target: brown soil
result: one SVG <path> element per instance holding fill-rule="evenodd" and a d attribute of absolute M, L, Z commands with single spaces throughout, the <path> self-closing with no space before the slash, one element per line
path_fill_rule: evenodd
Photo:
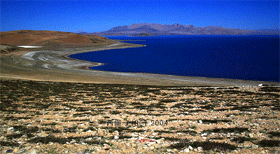
<path fill-rule="evenodd" d="M 0 39 L 1 44 L 14 45 L 12 46 L 27 45 L 47 46 L 68 45 L 93 45 L 97 43 L 104 42 L 108 41 L 108 39 L 106 38 L 94 35 L 81 35 L 73 33 L 68 32 L 50 31 L 40 31 L 24 30 L 20 30 L 18 31 L 1 32 L 1 41 Z"/>

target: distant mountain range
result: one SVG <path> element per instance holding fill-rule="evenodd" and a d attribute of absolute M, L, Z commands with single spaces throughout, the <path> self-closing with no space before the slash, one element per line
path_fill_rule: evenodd
<path fill-rule="evenodd" d="M 115 27 L 107 31 L 91 33 L 81 32 L 78 33 L 81 34 L 91 34 L 103 36 L 119 35 L 140 36 L 161 35 L 279 35 L 279 30 L 248 30 L 238 29 L 224 28 L 219 26 L 215 26 L 197 27 L 193 25 L 189 25 L 175 24 L 170 25 L 164 24 L 164 25 L 156 23 L 141 23 L 137 24 L 133 24 L 129 26 L 121 26 Z"/>

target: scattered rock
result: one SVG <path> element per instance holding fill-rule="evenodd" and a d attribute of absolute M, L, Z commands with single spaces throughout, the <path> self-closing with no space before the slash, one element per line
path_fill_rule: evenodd
<path fill-rule="evenodd" d="M 256 149 L 260 146 L 254 144 L 252 145 L 252 149 Z"/>
<path fill-rule="evenodd" d="M 251 133 L 250 132 L 249 137 L 253 138 L 254 136 L 255 135 Z"/>
<path fill-rule="evenodd" d="M 37 154 L 37 150 L 36 149 L 32 149 L 29 154 Z"/>
<path fill-rule="evenodd" d="M 71 142 L 70 140 L 70 144 L 76 143 L 76 142 L 73 138 Z"/>
<path fill-rule="evenodd" d="M 203 148 L 201 147 L 197 147 L 197 150 L 201 152 L 202 150 L 203 152 Z"/>
<path fill-rule="evenodd" d="M 104 150 L 110 150 L 110 146 L 108 144 L 104 144 L 103 147 Z"/>
<path fill-rule="evenodd" d="M 69 144 L 62 146 L 73 147 L 86 147 L 84 148 L 77 148 L 76 154 L 84 154 L 89 151 L 101 152 L 107 150 L 107 152 L 118 153 L 125 149 L 125 145 L 132 148 L 126 151 L 143 149 L 144 153 L 152 149 L 155 151 L 163 147 L 167 147 L 173 144 L 172 150 L 168 149 L 169 153 L 173 153 L 177 149 L 181 153 L 186 153 L 196 151 L 202 153 L 203 151 L 218 152 L 214 150 L 225 152 L 228 147 L 219 144 L 232 142 L 238 148 L 229 150 L 230 153 L 244 153 L 253 150 L 256 154 L 264 151 L 268 153 L 279 144 L 277 136 L 269 133 L 278 131 L 277 115 L 279 114 L 277 103 L 278 99 L 276 94 L 272 93 L 249 93 L 248 91 L 240 94 L 233 90 L 228 90 L 228 92 L 222 91 L 217 98 L 214 91 L 212 100 L 207 100 L 199 107 L 195 102 L 200 99 L 205 99 L 203 95 L 193 94 L 200 97 L 194 98 L 187 100 L 186 93 L 172 94 L 176 97 L 180 97 L 176 103 L 164 103 L 172 112 L 158 108 L 154 111 L 150 111 L 146 112 L 146 109 L 139 110 L 135 109 L 131 110 L 127 113 L 116 115 L 111 115 L 98 105 L 96 109 L 93 104 L 98 104 L 96 100 L 88 101 L 85 99 L 85 104 L 80 104 L 82 111 L 66 110 L 56 117 L 57 110 L 61 110 L 61 104 L 67 104 L 59 98 L 57 106 L 53 105 L 46 109 L 52 111 L 46 111 L 34 112 L 38 117 L 37 121 L 31 122 L 35 119 L 25 119 L 27 114 L 30 114 L 26 107 L 19 107 L 19 111 L 24 111 L 23 115 L 16 124 L 12 123 L 16 117 L 20 117 L 20 113 L 13 113 L 17 111 L 10 110 L 13 115 L 6 116 L 5 118 L 13 118 L 0 127 L 0 134 L 1 146 L 4 145 L 3 153 L 30 153 L 35 154 L 39 152 L 33 149 L 38 148 L 54 147 L 60 144 Z M 125 121 L 125 118 L 129 119 L 130 111 L 136 121 L 139 117 L 151 119 L 160 118 L 169 119 L 170 123 L 162 128 L 155 128 L 147 126 L 143 127 L 111 127 L 106 127 L 106 120 L 109 118 L 120 118 Z M 83 118 L 84 113 L 87 108 L 86 105 L 89 105 L 93 114 L 88 116 L 88 120 Z M 215 108 L 210 112 L 200 111 L 201 107 L 209 104 Z M 51 123 L 51 120 L 58 121 L 56 126 L 46 124 L 40 126 L 41 120 L 43 124 L 45 119 Z M 110 99 L 108 99 L 106 104 L 113 103 L 115 93 L 111 93 Z M 69 103 L 69 109 L 77 105 L 77 101 Z M 218 122 L 210 123 L 204 121 L 215 118 Z M 229 96 L 227 101 L 218 100 L 223 96 Z M 90 124 L 90 120 L 96 122 L 100 121 L 100 125 Z M 189 111 L 188 115 L 179 113 L 185 113 L 183 105 Z M 11 152 L 7 150 L 15 145 L 12 144 L 18 145 Z M 135 104 L 140 107 L 144 106 L 145 102 Z M 72 149 L 66 149 L 62 152 L 65 152 L 71 153 Z M 115 107 L 123 111 L 121 106 L 116 105 Z M 107 116 L 94 115 L 98 112 Z M 255 95 L 258 99 L 250 101 Z M 174 104 L 182 107 L 172 108 Z M 25 101 L 26 106 L 30 105 L 29 101 Z M 54 145 L 48 144 L 49 140 L 53 142 Z M 84 130 L 79 127 L 83 123 Z M 263 142 L 257 143 L 261 139 L 265 139 Z M 97 144 L 97 147 L 93 147 L 92 144 Z M 66 120 L 55 120 L 60 118 Z M 231 111 L 231 107 L 236 109 Z M 6 110 L 4 114 L 9 114 Z M 42 113 L 45 112 L 44 119 Z M 69 117 L 70 113 L 72 113 L 72 117 Z M 65 119 L 60 117 L 65 115 Z M 134 99 L 134 96 L 128 99 Z M 232 102 L 230 97 L 234 98 Z M 122 100 L 125 102 L 131 100 Z M 264 99 L 260 98 L 265 95 Z M 81 94 L 86 92 L 81 91 Z M 268 150 L 265 151 L 262 147 Z M 54 107 L 58 109 L 53 110 Z M 112 138 L 116 140 L 109 140 Z M 154 139 L 151 139 L 153 135 Z"/>
<path fill-rule="evenodd" d="M 187 153 L 190 152 L 189 148 L 187 148 L 183 151 Z"/>
<path fill-rule="evenodd" d="M 204 133 L 200 135 L 203 136 L 201 137 L 209 135 L 206 133 Z"/>
<path fill-rule="evenodd" d="M 14 127 L 10 127 L 6 130 L 10 131 L 14 131 Z"/>

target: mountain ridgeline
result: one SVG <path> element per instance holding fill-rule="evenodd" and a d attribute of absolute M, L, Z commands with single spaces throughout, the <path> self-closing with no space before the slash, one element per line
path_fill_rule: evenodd
<path fill-rule="evenodd" d="M 219 26 L 215 26 L 197 27 L 193 25 L 189 25 L 175 24 L 170 25 L 164 24 L 165 25 L 154 23 L 141 23 L 137 24 L 133 24 L 129 26 L 121 26 L 115 27 L 107 31 L 93 33 L 93 34 L 103 36 L 119 35 L 119 36 L 123 35 L 134 36 L 141 36 L 160 35 L 279 35 L 279 30 L 248 30 L 238 29 L 224 28 Z M 82 32 L 80 33 L 86 34 L 86 32 Z"/>

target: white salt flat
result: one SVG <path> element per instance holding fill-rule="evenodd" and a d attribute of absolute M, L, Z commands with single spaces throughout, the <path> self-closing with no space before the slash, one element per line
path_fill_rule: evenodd
<path fill-rule="evenodd" d="M 19 46 L 17 47 L 28 48 L 41 48 L 43 46 Z"/>

